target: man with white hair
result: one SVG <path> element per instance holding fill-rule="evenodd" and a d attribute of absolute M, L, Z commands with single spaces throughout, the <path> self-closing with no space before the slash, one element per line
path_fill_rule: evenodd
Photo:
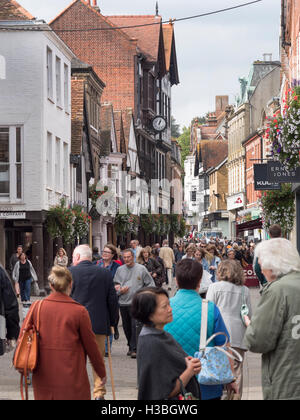
<path fill-rule="evenodd" d="M 103 357 L 105 356 L 105 338 L 111 335 L 111 328 L 116 322 L 116 317 L 118 309 L 118 298 L 114 287 L 112 275 L 110 271 L 95 265 L 92 262 L 92 251 L 88 245 L 81 245 L 76 247 L 73 253 L 73 265 L 70 269 L 73 279 L 73 285 L 71 293 L 71 297 L 76 301 L 86 307 L 89 313 L 93 329 L 99 349 Z M 95 400 L 103 400 L 106 393 L 105 387 L 98 375 L 93 370 L 94 380 L 94 390 L 93 395 Z"/>
<path fill-rule="evenodd" d="M 300 382 L 299 378 L 300 366 L 300 287 L 300 259 L 298 251 L 290 241 L 282 238 L 278 238 L 262 242 L 256 247 L 255 254 L 264 275 L 268 283 L 263 289 L 261 299 L 246 332 L 244 343 L 251 352 L 263 354 L 262 361 L 262 381 L 264 400 L 300 400 Z"/>

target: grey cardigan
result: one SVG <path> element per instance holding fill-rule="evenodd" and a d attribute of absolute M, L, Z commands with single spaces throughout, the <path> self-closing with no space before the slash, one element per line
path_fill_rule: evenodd
<path fill-rule="evenodd" d="M 19 280 L 20 262 L 19 260 L 15 265 L 12 275 L 14 282 L 18 282 Z M 33 281 L 36 282 L 38 281 L 37 275 L 33 267 L 31 262 L 28 260 L 30 267 L 30 271 L 32 278 Z"/>
<path fill-rule="evenodd" d="M 243 345 L 243 341 L 246 329 L 242 321 L 240 313 L 242 304 L 242 287 L 226 281 L 220 281 L 209 286 L 206 298 L 216 304 L 220 311 L 231 338 L 230 342 L 232 347 L 238 348 L 244 350 L 248 349 Z M 246 303 L 249 309 L 249 316 L 251 319 L 252 313 L 249 288 L 245 287 L 244 286 L 244 292 Z"/>

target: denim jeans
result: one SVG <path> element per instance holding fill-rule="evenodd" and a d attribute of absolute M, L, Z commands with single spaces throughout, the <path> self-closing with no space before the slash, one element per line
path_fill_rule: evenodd
<path fill-rule="evenodd" d="M 30 278 L 24 281 L 20 281 L 19 283 L 21 299 L 22 302 L 30 301 L 31 290 L 31 286 L 32 278 Z"/>

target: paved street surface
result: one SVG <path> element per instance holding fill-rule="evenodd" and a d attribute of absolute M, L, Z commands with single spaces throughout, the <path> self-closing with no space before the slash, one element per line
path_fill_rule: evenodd
<path fill-rule="evenodd" d="M 120 325 L 120 339 L 113 342 L 112 351 L 112 357 L 113 371 L 115 383 L 116 395 L 116 400 L 137 400 L 136 374 L 136 360 L 132 359 L 126 355 L 127 351 L 126 340 Z M 261 379 L 261 356 L 256 354 L 248 353 L 245 360 L 244 369 L 245 376 L 244 381 L 244 391 L 243 400 L 262 400 Z M 20 400 L 19 384 L 20 376 L 11 366 L 12 352 L 0 358 L 0 400 Z M 111 400 L 113 399 L 109 369 L 108 360 L 109 359 L 105 358 L 108 376 L 107 393 L 106 399 Z M 252 289 L 251 292 L 253 309 L 255 309 L 260 296 L 257 289 Z M 89 377 L 92 385 L 92 378 L 91 367 L 88 366 Z M 32 387 L 30 387 L 30 399 L 33 399 Z"/>

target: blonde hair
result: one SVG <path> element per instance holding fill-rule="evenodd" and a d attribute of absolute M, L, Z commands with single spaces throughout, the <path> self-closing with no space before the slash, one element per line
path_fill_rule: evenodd
<path fill-rule="evenodd" d="M 67 256 L 67 254 L 64 248 L 59 248 L 59 250 L 57 252 L 57 256 L 59 256 L 59 252 L 62 251 L 64 256 Z"/>
<path fill-rule="evenodd" d="M 56 292 L 65 293 L 72 282 L 72 276 L 70 272 L 67 268 L 59 266 L 54 266 L 52 269 L 48 278 L 50 284 Z"/>
<path fill-rule="evenodd" d="M 245 283 L 245 275 L 243 269 L 241 265 L 238 261 L 230 260 L 229 259 L 221 262 L 218 267 L 217 272 L 217 277 L 219 281 L 226 281 L 234 284 L 239 286 L 243 286 Z"/>

